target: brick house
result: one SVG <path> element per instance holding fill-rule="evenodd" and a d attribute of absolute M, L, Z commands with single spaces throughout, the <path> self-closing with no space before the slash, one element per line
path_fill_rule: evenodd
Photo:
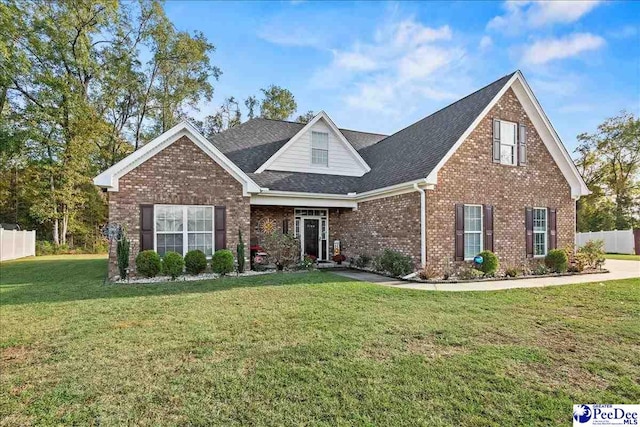
<path fill-rule="evenodd" d="M 495 251 L 503 266 L 522 264 L 543 256 L 551 249 L 575 242 L 575 200 L 590 192 L 521 73 L 517 71 L 504 77 L 390 136 L 337 128 L 327 114 L 321 111 L 308 124 L 255 118 L 206 140 L 189 122 L 180 123 L 96 177 L 94 183 L 109 192 L 109 221 L 126 227 L 131 243 L 131 266 L 139 250 L 154 249 L 160 253 L 201 249 L 208 255 L 221 248 L 235 249 L 239 230 L 251 244 L 260 244 L 265 232 L 272 230 L 293 234 L 299 238 L 301 253 L 314 255 L 320 260 L 330 260 L 336 244 L 347 257 L 377 254 L 387 248 L 412 256 L 416 268 L 425 265 L 439 269 L 451 262 L 465 262 L 484 249 Z M 110 277 L 117 274 L 113 250 L 110 254 Z"/>

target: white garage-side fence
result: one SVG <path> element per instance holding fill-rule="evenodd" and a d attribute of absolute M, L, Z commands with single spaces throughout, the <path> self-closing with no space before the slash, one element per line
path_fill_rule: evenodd
<path fill-rule="evenodd" d="M 0 228 L 0 261 L 6 261 L 31 256 L 35 256 L 36 231 L 28 231 L 6 230 Z"/>
<path fill-rule="evenodd" d="M 632 229 L 628 230 L 614 230 L 610 231 L 588 232 L 576 233 L 576 246 L 581 246 L 591 240 L 604 240 L 605 252 L 609 253 L 634 254 L 634 233 Z"/>

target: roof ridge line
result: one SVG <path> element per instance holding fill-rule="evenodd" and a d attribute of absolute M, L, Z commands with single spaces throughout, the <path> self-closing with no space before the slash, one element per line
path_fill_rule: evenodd
<path fill-rule="evenodd" d="M 390 137 L 395 135 L 416 124 L 456 104 L 477 93 L 485 89 L 495 83 L 507 77 L 511 77 L 520 70 L 517 70 L 513 72 L 505 75 L 463 97 L 445 106 L 422 118 L 387 136 L 381 140 L 365 148 L 376 146 Z"/>

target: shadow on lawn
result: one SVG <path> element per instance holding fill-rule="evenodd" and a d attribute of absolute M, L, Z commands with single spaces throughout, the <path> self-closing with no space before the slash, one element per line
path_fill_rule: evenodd
<path fill-rule="evenodd" d="M 205 293 L 238 288 L 308 284 L 316 284 L 345 281 L 350 279 L 323 272 L 271 274 L 241 278 L 227 277 L 214 280 L 183 282 L 168 282 L 148 284 L 105 284 L 107 259 L 84 259 L 71 257 L 57 260 L 36 259 L 0 264 L 0 305 L 15 305 L 48 302 L 57 302 L 109 298 L 123 298 L 145 296 L 158 296 L 187 293 Z"/>

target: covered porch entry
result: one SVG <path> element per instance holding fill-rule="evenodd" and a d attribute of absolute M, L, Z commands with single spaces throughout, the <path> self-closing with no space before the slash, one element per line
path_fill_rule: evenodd
<path fill-rule="evenodd" d="M 329 225 L 329 208 L 272 206 L 251 206 L 251 246 L 260 246 L 265 235 L 277 231 L 284 233 L 291 233 L 299 240 L 301 256 L 307 255 L 319 261 L 329 261 L 332 256 Z"/>

